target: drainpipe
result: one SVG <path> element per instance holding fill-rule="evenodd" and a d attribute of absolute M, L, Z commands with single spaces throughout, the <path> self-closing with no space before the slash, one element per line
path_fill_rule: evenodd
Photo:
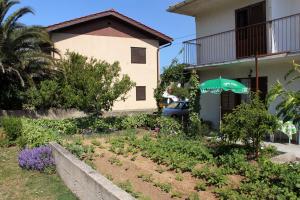
<path fill-rule="evenodd" d="M 157 87 L 159 85 L 160 81 L 160 71 L 159 56 L 160 50 L 164 48 L 168 47 L 172 45 L 172 42 L 171 42 L 167 44 L 162 46 L 157 49 Z"/>

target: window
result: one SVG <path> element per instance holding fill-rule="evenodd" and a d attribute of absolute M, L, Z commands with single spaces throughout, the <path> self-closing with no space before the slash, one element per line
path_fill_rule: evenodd
<path fill-rule="evenodd" d="M 140 64 L 146 64 L 146 48 L 135 47 L 131 47 L 131 63 Z"/>
<path fill-rule="evenodd" d="M 146 100 L 146 86 L 136 86 L 136 101 L 142 101 Z"/>

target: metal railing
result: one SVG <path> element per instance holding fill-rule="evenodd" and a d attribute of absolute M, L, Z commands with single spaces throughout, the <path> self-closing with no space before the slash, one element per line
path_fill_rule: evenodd
<path fill-rule="evenodd" d="M 300 13 L 295 15 L 294 15 L 257 24 L 248 26 L 208 36 L 198 38 L 184 42 L 184 63 L 185 63 L 191 66 L 196 66 L 220 63 L 238 60 L 239 59 L 252 57 L 255 55 L 264 55 L 288 52 L 293 52 L 300 51 Z"/>

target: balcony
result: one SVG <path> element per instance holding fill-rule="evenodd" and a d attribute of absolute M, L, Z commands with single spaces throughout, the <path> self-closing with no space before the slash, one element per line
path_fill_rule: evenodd
<path fill-rule="evenodd" d="M 198 67 L 210 65 L 226 63 L 253 57 L 256 55 L 260 56 L 284 53 L 291 53 L 300 51 L 300 13 L 295 15 L 269 21 L 262 23 L 249 26 L 220 33 L 183 42 L 184 48 L 184 62 L 191 67 Z"/>

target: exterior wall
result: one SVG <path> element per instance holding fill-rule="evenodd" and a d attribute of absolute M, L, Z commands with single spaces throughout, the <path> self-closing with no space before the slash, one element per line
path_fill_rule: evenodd
<path fill-rule="evenodd" d="M 55 33 L 51 35 L 56 47 L 60 50 L 62 55 L 68 50 L 77 52 L 88 57 L 92 57 L 112 63 L 118 61 L 122 69 L 121 73 L 129 75 L 131 79 L 135 82 L 137 86 L 146 86 L 146 101 L 136 101 L 136 93 L 134 88 L 128 93 L 128 99 L 124 102 L 118 101 L 113 108 L 113 110 L 137 110 L 152 109 L 156 108 L 156 105 L 153 93 L 157 85 L 157 52 L 159 45 L 156 40 L 121 37 L 115 37 L 79 34 L 59 33 Z M 141 47 L 146 48 L 146 64 L 131 64 L 131 47 Z"/>
<path fill-rule="evenodd" d="M 218 78 L 220 75 L 224 78 L 232 79 L 241 78 L 247 78 L 251 68 L 253 71 L 252 77 L 255 76 L 255 66 L 254 61 L 250 63 L 237 65 L 238 66 L 225 66 L 207 69 L 199 72 L 201 83 L 207 80 L 212 79 Z M 278 79 L 281 83 L 285 83 L 284 77 L 287 72 L 292 68 L 292 59 L 287 58 L 284 60 L 272 60 L 265 62 L 259 62 L 259 76 L 264 76 L 268 77 L 268 91 L 271 87 Z M 217 129 L 219 122 L 219 115 L 220 95 L 208 94 L 203 94 L 201 97 L 201 115 L 203 119 L 213 122 L 214 125 Z M 287 88 L 295 90 L 299 88 L 300 84 L 300 80 L 296 81 Z M 275 108 L 277 103 L 275 101 L 270 107 L 270 112 L 274 114 L 275 112 Z"/>
<path fill-rule="evenodd" d="M 219 8 L 216 4 L 213 8 L 207 10 L 206 12 L 202 12 L 197 15 L 196 18 L 196 29 L 197 37 L 202 37 L 211 35 L 227 31 L 232 30 L 235 28 L 235 10 L 241 8 L 242 8 L 255 3 L 262 2 L 262 0 L 232 0 L 225 5 Z M 267 11 L 267 15 L 268 17 L 268 13 Z"/>
<path fill-rule="evenodd" d="M 235 10 L 255 3 L 262 2 L 262 0 L 229 0 L 228 4 L 216 5 L 218 4 L 213 4 L 205 11 L 200 12 L 196 17 L 196 30 L 198 39 L 193 41 L 199 45 L 190 46 L 190 51 L 194 51 L 198 55 L 196 63 L 198 65 L 202 65 L 214 63 L 219 63 L 236 60 L 236 32 L 234 31 L 235 27 Z M 267 24 L 267 53 L 291 52 L 295 52 L 300 50 L 300 0 L 288 0 L 284 1 L 280 0 L 266 0 L 266 9 L 267 21 L 277 19 Z M 284 17 L 293 15 L 295 14 L 299 14 L 288 18 L 278 19 Z"/>

